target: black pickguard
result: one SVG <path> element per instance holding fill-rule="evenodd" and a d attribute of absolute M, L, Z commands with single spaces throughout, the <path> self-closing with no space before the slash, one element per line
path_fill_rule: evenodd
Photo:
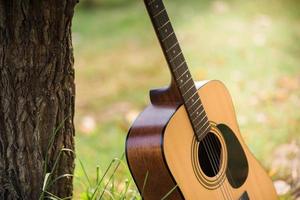
<path fill-rule="evenodd" d="M 228 159 L 226 175 L 229 182 L 233 188 L 238 188 L 242 186 L 246 180 L 248 175 L 249 168 L 248 166 L 248 162 L 246 156 L 242 147 L 234 133 L 227 125 L 223 124 L 220 124 L 216 126 L 220 131 L 222 134 L 226 144 L 228 156 Z"/>

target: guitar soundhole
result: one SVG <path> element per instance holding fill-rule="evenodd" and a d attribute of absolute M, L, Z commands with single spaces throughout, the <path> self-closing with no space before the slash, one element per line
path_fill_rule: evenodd
<path fill-rule="evenodd" d="M 219 173 L 221 165 L 221 144 L 218 138 L 215 134 L 211 133 L 208 133 L 202 140 L 199 144 L 198 153 L 198 157 L 200 166 L 204 174 L 209 177 L 214 177 Z"/>

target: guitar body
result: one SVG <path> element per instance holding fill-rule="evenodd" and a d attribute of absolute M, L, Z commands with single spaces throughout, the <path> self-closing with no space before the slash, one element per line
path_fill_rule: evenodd
<path fill-rule="evenodd" d="M 181 104 L 180 96 L 174 87 L 152 91 L 150 94 L 152 104 L 139 116 L 130 129 L 126 143 L 126 154 L 129 167 L 140 192 L 145 200 L 174 199 L 174 200 L 183 199 L 193 200 L 224 199 L 245 200 L 249 199 L 262 200 L 271 200 L 277 198 L 272 182 L 266 173 L 248 149 L 240 134 L 232 102 L 230 95 L 224 85 L 218 81 L 207 81 L 196 84 L 200 97 L 207 116 L 211 124 L 211 130 L 207 137 L 211 143 L 198 142 L 195 138 L 195 135 L 187 114 L 185 107 Z M 212 154 L 212 157 L 208 157 L 207 154 Z"/>

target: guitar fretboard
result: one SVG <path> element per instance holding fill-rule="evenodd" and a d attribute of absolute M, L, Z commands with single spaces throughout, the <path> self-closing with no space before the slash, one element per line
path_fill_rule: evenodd
<path fill-rule="evenodd" d="M 175 81 L 181 95 L 190 120 L 195 134 L 199 141 L 210 131 L 210 124 L 194 83 L 192 76 L 189 70 L 185 59 L 176 36 L 173 28 L 162 0 L 144 0 L 147 9 L 161 46 L 169 66 L 172 75 Z"/>

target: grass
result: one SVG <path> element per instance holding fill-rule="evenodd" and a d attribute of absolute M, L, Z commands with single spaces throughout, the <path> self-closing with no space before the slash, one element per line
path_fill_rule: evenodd
<path fill-rule="evenodd" d="M 188 1 L 170 0 L 164 0 L 168 9 L 195 80 L 208 79 L 218 79 L 224 82 L 231 93 L 234 102 L 241 131 L 247 143 L 252 151 L 268 170 L 271 170 L 272 151 L 279 145 L 297 139 L 297 134 L 300 129 L 300 115 L 297 111 L 300 107 L 300 94 L 299 89 L 300 65 L 300 32 L 299 23 L 300 19 L 299 4 L 295 1 L 256 0 L 247 2 L 234 0 L 226 1 L 202 1 L 192 0 Z M 132 1 L 127 5 L 121 0 L 110 4 L 107 0 L 98 6 L 86 8 L 80 4 L 77 8 L 73 22 L 73 39 L 75 54 L 76 82 L 77 86 L 76 117 L 76 153 L 84 165 L 85 170 L 83 170 L 78 159 L 76 164 L 75 181 L 75 199 L 81 198 L 86 192 L 81 183 L 87 175 L 93 183 L 97 183 L 97 165 L 102 172 L 108 167 L 112 159 L 124 153 L 124 143 L 127 131 L 135 115 L 149 103 L 148 93 L 149 89 L 163 86 L 168 84 L 170 78 L 167 67 L 156 39 L 142 1 Z M 125 186 L 124 179 L 131 180 L 126 168 L 120 168 L 115 183 Z M 84 121 L 85 116 L 93 117 L 97 125 L 90 132 L 83 131 Z"/>
<path fill-rule="evenodd" d="M 80 198 L 85 200 L 108 199 L 134 199 L 139 200 L 141 198 L 136 189 L 132 189 L 133 179 L 124 179 L 120 180 L 116 173 L 120 168 L 121 164 L 125 168 L 127 173 L 129 173 L 127 166 L 124 161 L 124 153 L 121 159 L 113 159 L 110 163 L 106 170 L 102 174 L 99 166 L 96 169 L 96 181 L 91 181 L 88 174 L 85 169 L 84 164 L 79 159 L 81 169 L 84 170 L 86 183 L 83 182 L 86 191 L 81 194 Z M 126 175 L 129 176 L 129 174 Z"/>

